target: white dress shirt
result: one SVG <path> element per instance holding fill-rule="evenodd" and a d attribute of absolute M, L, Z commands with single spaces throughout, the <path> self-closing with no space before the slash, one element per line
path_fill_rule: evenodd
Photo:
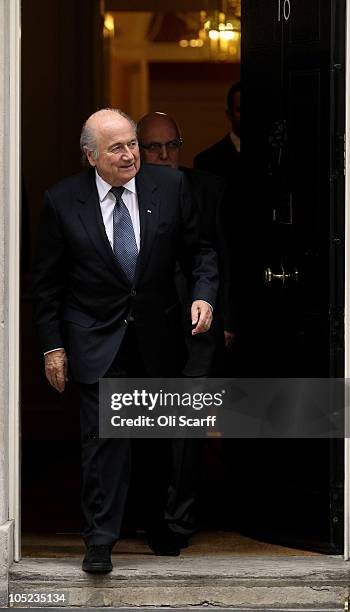
<path fill-rule="evenodd" d="M 95 169 L 95 176 L 100 206 L 106 233 L 112 249 L 113 249 L 113 210 L 116 202 L 116 198 L 110 191 L 112 186 L 102 179 Z M 140 250 L 140 229 L 139 208 L 136 190 L 135 177 L 125 184 L 122 199 L 129 211 L 133 227 L 138 250 Z M 44 355 L 59 350 L 64 347 L 58 347 L 44 353 Z"/>
<path fill-rule="evenodd" d="M 240 137 L 234 132 L 232 131 L 231 130 L 230 135 L 231 140 L 235 147 L 238 153 L 240 153 L 241 149 L 241 141 Z"/>
<path fill-rule="evenodd" d="M 108 184 L 98 173 L 95 169 L 96 183 L 103 220 L 107 236 L 113 250 L 113 211 L 115 206 L 116 200 L 115 196 L 110 192 L 112 185 Z M 140 227 L 139 208 L 136 190 L 135 177 L 124 185 L 124 191 L 122 195 L 122 198 L 130 214 L 135 236 L 137 248 L 140 250 Z"/>

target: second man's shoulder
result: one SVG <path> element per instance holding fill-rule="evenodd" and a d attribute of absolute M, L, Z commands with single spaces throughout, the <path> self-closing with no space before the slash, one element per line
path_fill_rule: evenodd
<path fill-rule="evenodd" d="M 207 148 L 198 153 L 195 157 L 195 159 L 199 159 L 204 158 L 209 156 L 209 157 L 217 155 L 222 149 L 226 147 L 228 143 L 229 135 L 225 135 L 223 138 L 211 145 Z"/>
<path fill-rule="evenodd" d="M 222 177 L 207 171 L 196 168 L 181 167 L 189 184 L 195 184 L 201 185 L 205 188 L 211 188 L 224 189 L 226 185 L 226 180 Z"/>
<path fill-rule="evenodd" d="M 142 163 L 139 173 L 140 177 L 144 176 L 152 180 L 156 183 L 161 184 L 177 184 L 181 182 L 183 178 L 183 171 L 175 169 L 168 166 L 164 166 L 156 164 Z"/>

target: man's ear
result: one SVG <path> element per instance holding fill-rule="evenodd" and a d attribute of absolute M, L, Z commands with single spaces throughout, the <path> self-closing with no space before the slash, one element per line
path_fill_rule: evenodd
<path fill-rule="evenodd" d="M 94 167 L 96 166 L 96 160 L 93 155 L 91 151 L 89 151 L 85 146 L 84 150 L 85 154 L 90 165 Z"/>

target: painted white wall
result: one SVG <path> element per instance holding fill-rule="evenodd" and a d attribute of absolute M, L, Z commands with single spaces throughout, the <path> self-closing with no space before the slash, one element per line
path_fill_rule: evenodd
<path fill-rule="evenodd" d="M 4 383 L 6 387 L 6 398 L 8 406 L 8 414 L 9 444 L 8 451 L 9 473 L 9 520 L 14 521 L 15 527 L 14 556 L 15 560 L 19 560 L 20 556 L 20 472 L 19 449 L 20 445 L 19 426 L 19 355 L 20 351 L 19 336 L 20 268 L 20 210 L 21 182 L 20 159 L 21 155 L 20 132 L 20 21 L 21 17 L 20 0 L 4 0 L 8 4 L 7 47 L 8 54 L 6 69 L 8 94 L 5 106 L 6 130 L 4 143 L 6 155 L 6 172 L 5 176 L 6 196 L 3 209 L 4 229 L 4 248 L 3 255 L 5 264 L 4 295 L 5 302 L 4 323 L 4 348 L 2 353 L 5 357 Z"/>
<path fill-rule="evenodd" d="M 7 157 L 5 148 L 6 136 L 6 123 L 7 99 L 9 95 L 8 85 L 7 58 L 8 60 L 5 30 L 5 23 L 7 19 L 6 3 L 0 2 L 0 39 L 1 43 L 0 52 L 0 526 L 8 519 L 8 477 L 7 456 L 8 440 L 7 431 L 8 427 L 7 412 L 6 391 L 4 387 L 4 314 L 5 295 L 4 276 L 4 208 L 7 192 L 6 175 L 8 168 Z"/>

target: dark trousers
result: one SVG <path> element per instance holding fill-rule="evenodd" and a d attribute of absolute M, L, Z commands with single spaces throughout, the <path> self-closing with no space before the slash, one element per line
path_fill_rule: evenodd
<path fill-rule="evenodd" d="M 87 545 L 114 544 L 119 536 L 129 484 L 132 458 L 132 447 L 130 439 L 98 439 L 99 407 L 99 383 L 79 386 L 82 457 L 82 506 L 85 524 L 83 532 L 84 541 Z M 164 520 L 166 497 L 169 480 L 169 470 L 171 450 L 170 439 L 156 439 L 142 440 L 133 440 L 133 444 L 138 446 L 138 454 L 142 456 L 140 464 L 143 480 L 146 484 L 147 494 L 144 498 L 143 514 L 147 530 L 153 530 L 159 528 Z M 133 377 L 141 378 L 147 376 L 139 351 L 133 325 L 130 324 L 120 349 L 111 366 L 104 376 L 110 378 Z"/>
<path fill-rule="evenodd" d="M 197 522 L 196 509 L 201 472 L 200 468 L 201 462 L 202 439 L 183 438 L 175 438 L 171 441 L 172 453 L 172 462 L 170 482 L 168 492 L 166 510 L 166 519 L 172 531 L 188 536 L 192 535 L 197 530 Z"/>

